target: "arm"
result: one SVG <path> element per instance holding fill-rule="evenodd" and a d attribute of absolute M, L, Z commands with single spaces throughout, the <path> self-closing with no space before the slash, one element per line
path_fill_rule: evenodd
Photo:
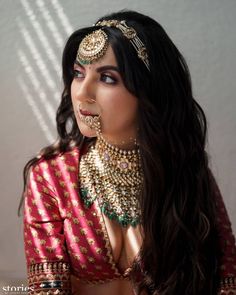
<path fill-rule="evenodd" d="M 24 232 L 25 252 L 27 263 L 27 267 L 29 290 L 29 294 L 70 294 L 70 281 L 69 260 L 67 256 L 63 231 L 63 221 L 60 215 L 55 191 L 49 182 L 50 176 L 47 177 L 43 168 L 40 164 L 34 167 L 30 172 L 25 192 L 24 215 Z"/>
<path fill-rule="evenodd" d="M 221 194 L 218 186 L 212 174 L 212 183 L 215 194 L 216 202 L 217 217 L 217 221 L 218 233 L 220 241 L 221 255 L 219 263 L 219 272 L 221 280 L 220 283 L 220 289 L 218 292 L 219 295 L 232 295 L 236 294 L 236 251 L 235 238 L 233 234 L 230 220 Z"/>

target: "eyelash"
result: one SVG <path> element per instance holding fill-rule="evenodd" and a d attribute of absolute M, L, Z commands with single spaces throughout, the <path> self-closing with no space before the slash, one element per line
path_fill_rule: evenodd
<path fill-rule="evenodd" d="M 74 79 L 75 78 L 81 78 L 83 77 L 78 76 L 82 74 L 82 72 L 78 70 L 74 69 L 73 72 Z"/>
<path fill-rule="evenodd" d="M 101 74 L 101 81 L 107 84 L 116 84 L 117 83 L 117 79 L 116 79 L 113 77 L 109 75 L 105 74 Z M 109 79 L 113 82 L 105 82 L 105 79 Z"/>
<path fill-rule="evenodd" d="M 106 84 L 115 84 L 117 83 L 117 79 L 107 74 L 101 73 L 100 80 Z M 79 79 L 84 78 L 83 73 L 79 70 L 75 69 L 74 68 L 73 73 L 74 78 L 78 78 Z M 111 80 L 111 82 L 107 82 L 105 81 L 107 78 Z"/>

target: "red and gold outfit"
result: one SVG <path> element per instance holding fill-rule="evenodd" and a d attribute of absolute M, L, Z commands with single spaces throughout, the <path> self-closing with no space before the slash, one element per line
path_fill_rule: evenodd
<path fill-rule="evenodd" d="M 50 160 L 40 160 L 32 169 L 29 175 L 25 198 L 24 225 L 25 253 L 26 253 L 29 285 L 29 294 L 72 294 L 70 279 L 71 275 L 83 281 L 94 284 L 119 279 L 129 279 L 128 271 L 124 273 L 120 273 L 112 255 L 112 250 L 101 211 L 96 201 L 87 209 L 79 195 L 78 180 L 78 162 L 81 154 L 78 149 L 74 149 Z M 220 264 L 221 284 L 220 294 L 236 294 L 236 255 L 235 240 L 231 229 L 231 225 L 220 193 L 215 183 L 218 215 L 219 232 L 223 254 Z"/>

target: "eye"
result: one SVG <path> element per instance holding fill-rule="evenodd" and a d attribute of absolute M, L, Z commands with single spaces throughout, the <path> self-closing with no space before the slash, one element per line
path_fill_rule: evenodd
<path fill-rule="evenodd" d="M 115 84 L 117 83 L 117 79 L 111 76 L 112 75 L 105 74 L 101 74 L 101 81 L 107 84 Z"/>
<path fill-rule="evenodd" d="M 84 76 L 84 75 L 79 69 L 75 69 L 74 68 L 73 73 L 74 78 L 83 78 Z"/>

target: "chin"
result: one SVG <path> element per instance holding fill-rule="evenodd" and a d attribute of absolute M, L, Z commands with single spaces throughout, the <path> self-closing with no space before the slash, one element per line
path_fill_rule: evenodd
<path fill-rule="evenodd" d="M 97 137 L 96 132 L 96 131 L 88 127 L 88 126 L 81 122 L 79 122 L 78 125 L 78 127 L 80 131 L 83 136 L 91 138 L 93 137 Z"/>

